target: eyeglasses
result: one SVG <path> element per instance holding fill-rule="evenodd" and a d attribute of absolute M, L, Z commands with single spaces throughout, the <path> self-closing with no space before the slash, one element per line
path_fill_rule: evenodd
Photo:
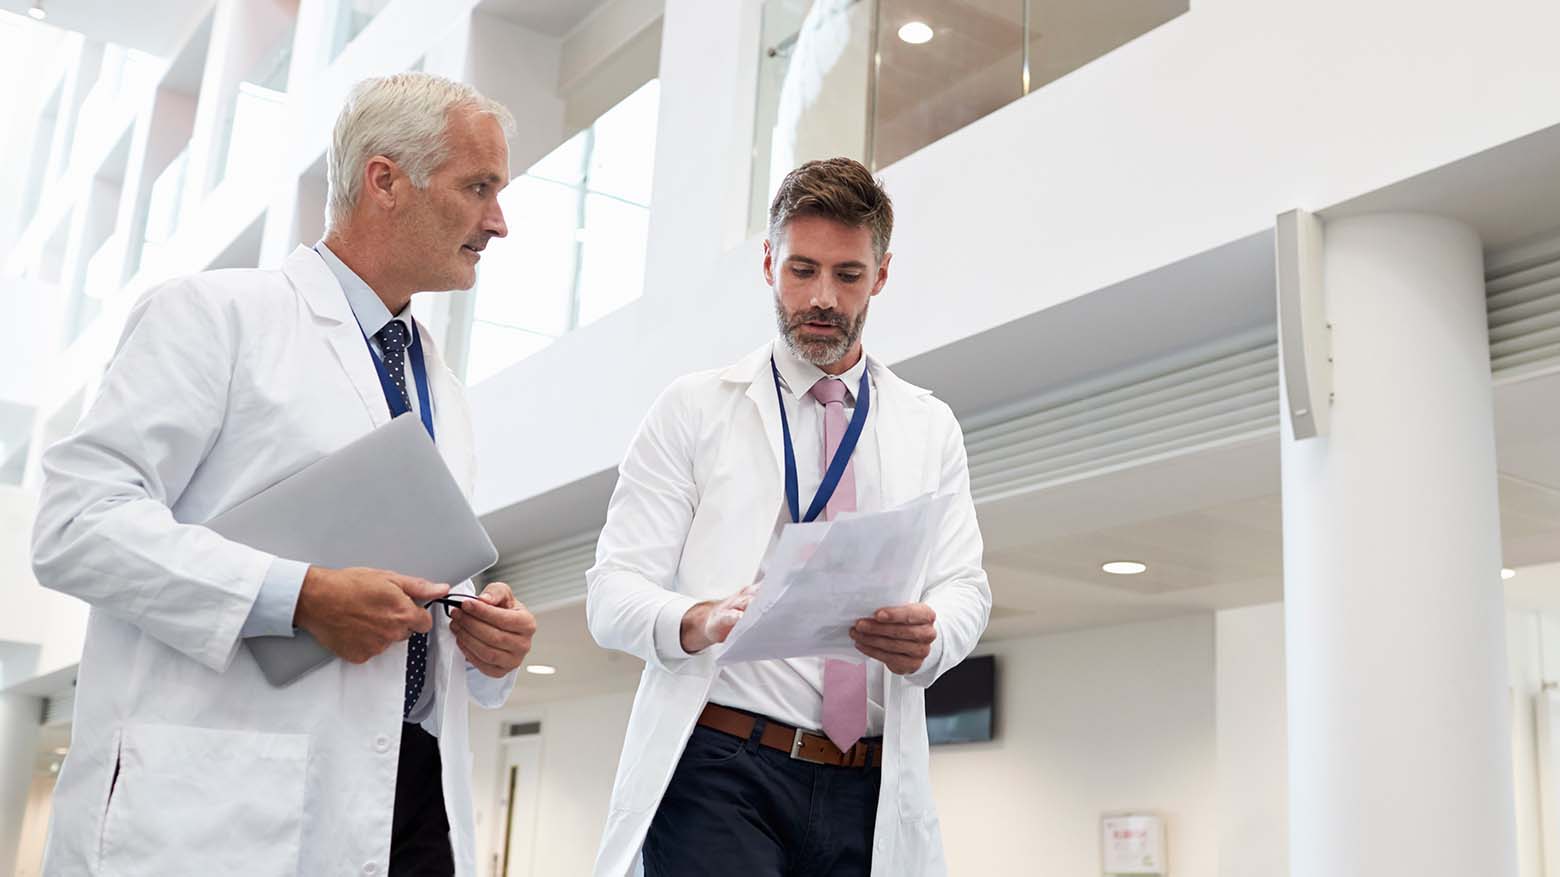
<path fill-rule="evenodd" d="M 436 603 L 442 606 L 447 618 L 451 617 L 451 612 L 452 608 L 458 607 L 466 602 L 477 599 L 475 596 L 463 594 L 451 594 L 443 598 L 436 599 L 424 604 L 424 608 L 432 608 Z"/>

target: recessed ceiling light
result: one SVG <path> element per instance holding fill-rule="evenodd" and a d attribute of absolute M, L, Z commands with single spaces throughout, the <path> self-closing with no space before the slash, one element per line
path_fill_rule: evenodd
<path fill-rule="evenodd" d="M 536 675 L 554 675 L 557 671 L 554 666 L 542 664 L 533 664 L 526 667 L 527 672 Z"/>
<path fill-rule="evenodd" d="M 1117 575 L 1134 575 L 1146 572 L 1147 568 L 1145 564 L 1134 561 L 1115 561 L 1102 564 L 1102 570 L 1107 573 Z"/>
<path fill-rule="evenodd" d="M 933 39 L 934 33 L 933 29 L 925 23 L 920 21 L 912 21 L 903 25 L 898 32 L 899 38 L 906 43 L 916 45 L 927 43 Z"/>
<path fill-rule="evenodd" d="M 43 21 L 48 16 L 41 3 L 34 3 L 27 11 L 28 16 L 37 21 Z"/>
<path fill-rule="evenodd" d="M 1510 568 L 1502 568 L 1501 573 L 1501 578 L 1504 580 L 1508 580 L 1514 578 L 1517 574 L 1515 570 Z"/>

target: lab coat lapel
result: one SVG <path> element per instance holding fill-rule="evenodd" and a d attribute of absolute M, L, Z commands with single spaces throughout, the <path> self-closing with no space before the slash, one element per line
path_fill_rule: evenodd
<path fill-rule="evenodd" d="M 341 287 L 320 256 L 310 248 L 300 245 L 287 259 L 282 269 L 306 302 L 340 365 L 351 382 L 375 427 L 381 426 L 390 420 L 390 413 L 366 343 Z"/>

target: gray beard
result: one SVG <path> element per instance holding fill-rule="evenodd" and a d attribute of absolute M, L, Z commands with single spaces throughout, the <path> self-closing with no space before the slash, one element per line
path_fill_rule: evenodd
<path fill-rule="evenodd" d="M 870 302 L 852 324 L 840 326 L 846 331 L 837 340 L 819 341 L 804 341 L 799 339 L 797 331 L 802 323 L 828 313 L 811 310 L 800 312 L 794 320 L 789 319 L 777 295 L 775 302 L 777 327 L 789 350 L 800 359 L 822 369 L 841 361 L 861 338 Z"/>

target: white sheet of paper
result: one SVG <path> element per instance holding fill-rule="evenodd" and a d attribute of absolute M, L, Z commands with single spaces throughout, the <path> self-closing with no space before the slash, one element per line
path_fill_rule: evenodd
<path fill-rule="evenodd" d="M 717 659 L 719 663 L 815 656 L 863 660 L 847 633 L 857 619 L 870 616 L 879 608 L 912 602 L 952 496 L 927 496 L 889 511 L 841 514 L 835 521 L 785 525 L 761 565 L 761 584 L 758 593 L 728 637 Z"/>

